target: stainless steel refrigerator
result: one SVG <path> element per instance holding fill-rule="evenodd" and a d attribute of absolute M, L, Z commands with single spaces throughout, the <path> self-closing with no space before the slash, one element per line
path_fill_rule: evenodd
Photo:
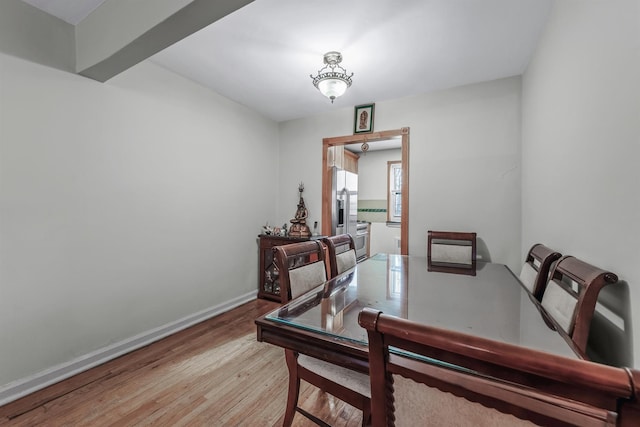
<path fill-rule="evenodd" d="M 332 195 L 332 225 L 331 229 L 333 235 L 348 233 L 352 235 L 355 239 L 357 233 L 358 193 L 358 175 L 353 173 L 333 166 Z"/>

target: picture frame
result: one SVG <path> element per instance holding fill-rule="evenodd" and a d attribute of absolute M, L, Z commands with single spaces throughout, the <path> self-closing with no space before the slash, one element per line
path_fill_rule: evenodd
<path fill-rule="evenodd" d="M 355 106 L 354 111 L 354 134 L 367 133 L 372 133 L 374 126 L 374 118 L 375 104 L 367 104 Z"/>

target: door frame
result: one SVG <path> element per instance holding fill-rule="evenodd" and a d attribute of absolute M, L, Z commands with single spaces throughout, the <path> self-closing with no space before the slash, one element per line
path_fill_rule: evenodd
<path fill-rule="evenodd" d="M 361 143 L 369 143 L 401 136 L 402 177 L 401 228 L 401 236 L 400 253 L 403 255 L 408 255 L 409 200 L 409 127 L 405 127 L 400 129 L 376 132 L 364 134 L 358 134 L 336 137 L 323 138 L 322 159 L 322 215 L 321 219 L 322 227 L 322 234 L 328 236 L 331 234 L 331 168 L 328 167 L 328 148 L 334 146 L 340 146 Z"/>

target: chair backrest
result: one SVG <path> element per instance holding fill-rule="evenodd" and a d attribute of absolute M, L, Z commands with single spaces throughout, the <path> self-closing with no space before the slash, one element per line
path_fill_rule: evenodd
<path fill-rule="evenodd" d="M 606 285 L 616 283 L 619 279 L 614 273 L 603 270 L 571 256 L 564 256 L 553 267 L 549 281 L 542 297 L 542 306 L 568 335 L 581 351 L 585 353 L 592 318 L 594 314 L 599 292 Z"/>
<path fill-rule="evenodd" d="M 297 297 L 311 289 L 325 282 L 327 278 L 326 272 L 325 253 L 322 243 L 316 240 L 299 242 L 273 247 L 275 264 L 278 270 L 278 280 L 280 287 L 280 294 L 282 303 L 287 302 Z"/>
<path fill-rule="evenodd" d="M 457 360 L 487 362 L 499 372 L 530 368 L 530 355 L 525 362 L 517 357 L 505 357 L 522 350 L 513 345 L 495 346 L 482 340 L 474 341 L 472 348 L 478 349 L 479 359 L 473 359 L 467 341 L 468 335 L 436 328 L 393 316 L 383 314 L 377 310 L 366 308 L 359 314 L 359 324 L 367 330 L 369 347 L 369 365 L 371 388 L 372 427 L 379 427 L 438 425 L 490 426 L 495 427 L 544 425 L 615 426 L 617 415 L 608 408 L 595 406 L 588 400 L 580 401 L 554 394 L 552 385 L 546 390 L 533 388 L 525 381 L 522 385 L 516 381 L 518 375 L 507 379 L 484 375 L 472 369 L 459 368 L 448 363 L 438 363 L 436 359 L 442 350 L 448 352 L 455 351 L 454 356 Z"/>
<path fill-rule="evenodd" d="M 435 231 L 429 230 L 427 240 L 427 261 L 428 271 L 436 271 L 461 274 L 476 275 L 476 233 L 472 232 L 461 232 Z"/>
<path fill-rule="evenodd" d="M 330 271 L 331 278 L 335 277 L 340 274 L 356 265 L 355 243 L 353 237 L 348 233 L 324 238 L 323 241 L 327 245 L 328 251 Z"/>
<path fill-rule="evenodd" d="M 546 288 L 550 270 L 554 262 L 558 260 L 562 255 L 558 252 L 553 250 L 542 244 L 539 243 L 532 246 L 528 253 L 524 263 L 519 277 L 521 281 L 538 301 L 541 301 L 544 292 Z"/>

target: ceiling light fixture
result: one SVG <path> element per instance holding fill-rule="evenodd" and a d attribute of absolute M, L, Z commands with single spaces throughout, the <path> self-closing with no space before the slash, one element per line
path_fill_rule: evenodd
<path fill-rule="evenodd" d="M 347 70 L 338 65 L 342 60 L 342 56 L 340 52 L 331 51 L 324 54 L 324 60 L 325 66 L 319 70 L 317 76 L 310 75 L 316 88 L 333 103 L 336 98 L 344 94 L 347 88 L 351 86 L 352 82 L 351 78 L 354 74 L 347 75 Z"/>

